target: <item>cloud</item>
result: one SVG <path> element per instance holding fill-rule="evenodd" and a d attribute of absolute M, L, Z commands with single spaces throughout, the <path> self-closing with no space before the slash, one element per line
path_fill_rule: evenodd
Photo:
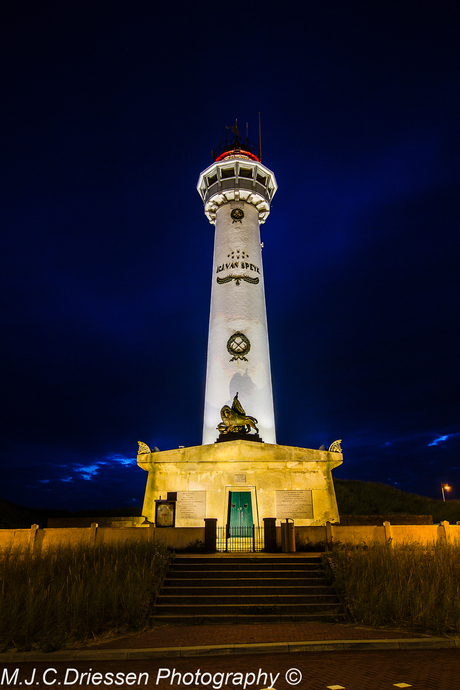
<path fill-rule="evenodd" d="M 445 435 L 439 437 L 427 445 L 430 446 L 435 446 L 439 444 L 441 442 L 448 440 L 449 436 L 450 435 Z"/>
<path fill-rule="evenodd" d="M 129 466 L 136 465 L 136 458 L 129 458 L 119 454 L 111 454 L 104 459 L 95 461 L 91 464 L 87 465 L 82 465 L 79 463 L 72 463 L 66 467 L 81 475 L 85 480 L 89 481 L 96 477 L 104 466 L 108 466 L 116 469 L 118 465 Z"/>
<path fill-rule="evenodd" d="M 105 464 L 103 463 L 95 463 L 95 464 L 84 466 L 76 467 L 74 471 L 79 472 L 83 475 L 84 479 L 89 480 L 92 476 L 97 474 L 100 468 L 100 464 Z"/>
<path fill-rule="evenodd" d="M 123 465 L 133 465 L 137 464 L 137 462 L 136 458 L 128 458 L 124 456 L 117 454 L 112 454 L 107 457 L 107 460 L 119 463 Z"/>

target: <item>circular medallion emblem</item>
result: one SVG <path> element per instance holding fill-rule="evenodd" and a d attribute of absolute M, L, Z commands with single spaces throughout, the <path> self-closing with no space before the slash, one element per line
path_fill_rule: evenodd
<path fill-rule="evenodd" d="M 244 334 L 240 332 L 235 332 L 229 339 L 227 343 L 227 350 L 229 354 L 234 355 L 230 361 L 234 361 L 239 359 L 247 361 L 246 356 L 250 350 L 250 341 Z"/>
<path fill-rule="evenodd" d="M 236 208 L 231 211 L 231 217 L 235 223 L 235 221 L 237 221 L 241 222 L 241 221 L 244 216 L 244 211 L 240 208 Z"/>

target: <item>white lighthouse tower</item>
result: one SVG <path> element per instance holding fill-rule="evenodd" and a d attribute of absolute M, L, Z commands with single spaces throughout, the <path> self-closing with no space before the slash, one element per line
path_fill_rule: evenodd
<path fill-rule="evenodd" d="M 222 145 L 214 153 L 214 163 L 201 173 L 197 187 L 204 204 L 204 211 L 210 223 L 215 225 L 215 233 L 204 417 L 203 444 L 214 444 L 219 435 L 218 424 L 225 432 L 225 411 L 235 405 L 257 421 L 257 430 L 243 431 L 242 436 L 250 440 L 258 440 L 272 444 L 276 443 L 265 297 L 260 234 L 260 224 L 264 223 L 270 212 L 270 205 L 277 188 L 274 174 L 260 162 L 260 152 L 248 139 L 243 140 L 235 126 L 231 141 Z M 220 440 L 233 440 L 239 435 L 232 432 L 221 435 Z"/>
<path fill-rule="evenodd" d="M 274 174 L 261 163 L 259 151 L 248 139 L 243 140 L 235 126 L 231 140 L 220 146 L 213 156 L 215 162 L 199 176 L 198 190 L 203 201 L 205 214 L 215 230 L 203 438 L 202 445 L 152 452 L 146 444 L 140 442 L 137 462 L 148 474 L 142 515 L 159 528 L 174 527 L 183 528 L 170 533 L 170 543 L 185 545 L 198 538 L 206 542 L 204 520 L 209 530 L 225 526 L 225 535 L 216 547 L 222 550 L 239 549 L 232 539 L 247 537 L 256 550 L 255 526 L 261 527 L 268 518 L 271 529 L 285 519 L 295 519 L 296 526 L 322 525 L 339 519 L 331 471 L 342 463 L 340 443 L 335 441 L 328 450 L 284 446 L 276 443 L 260 234 L 260 226 L 269 215 L 271 202 L 277 188 Z M 202 532 L 188 532 L 186 528 L 200 528 Z"/>

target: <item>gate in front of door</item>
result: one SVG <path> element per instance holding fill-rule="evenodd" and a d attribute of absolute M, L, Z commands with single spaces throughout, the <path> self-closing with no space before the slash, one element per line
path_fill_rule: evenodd
<path fill-rule="evenodd" d="M 217 526 L 217 540 L 216 545 L 217 551 L 232 552 L 252 552 L 264 550 L 264 543 L 263 528 L 255 526 L 253 521 L 252 502 L 252 497 L 251 492 L 229 492 L 229 497 L 227 521 L 226 526 Z"/>

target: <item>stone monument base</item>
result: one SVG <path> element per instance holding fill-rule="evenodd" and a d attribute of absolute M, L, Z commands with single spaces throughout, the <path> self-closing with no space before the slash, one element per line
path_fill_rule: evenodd
<path fill-rule="evenodd" d="M 216 443 L 228 442 L 237 440 L 241 440 L 254 442 L 258 442 L 262 443 L 263 439 L 259 435 L 258 433 L 253 434 L 252 432 L 251 434 L 240 432 L 227 432 L 226 434 L 220 433 L 217 439 L 216 438 Z"/>
<path fill-rule="evenodd" d="M 293 518 L 296 525 L 323 525 L 327 522 L 339 521 L 339 517 L 331 471 L 343 462 L 342 453 L 276 445 L 243 440 L 225 442 L 138 455 L 137 464 L 148 473 L 142 516 L 155 523 L 155 513 L 160 501 L 170 503 L 174 517 L 173 524 L 177 527 L 202 527 L 204 518 L 216 518 L 219 525 L 234 524 L 236 519 L 262 526 L 264 517 L 275 517 L 278 524 L 287 518 Z"/>

